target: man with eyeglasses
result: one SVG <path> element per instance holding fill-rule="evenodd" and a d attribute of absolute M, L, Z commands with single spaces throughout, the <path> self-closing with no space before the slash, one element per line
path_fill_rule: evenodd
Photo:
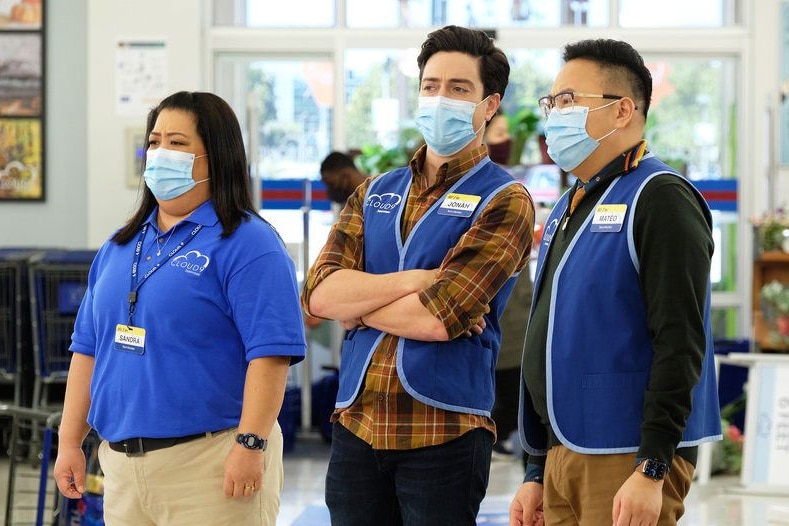
<path fill-rule="evenodd" d="M 578 180 L 556 205 L 547 221 L 539 252 L 535 290 L 522 361 L 521 440 L 529 456 L 526 476 L 510 507 L 510 525 L 674 525 L 682 515 L 700 443 L 720 439 L 720 419 L 715 377 L 710 322 L 710 265 L 713 248 L 711 214 L 703 198 L 690 183 L 650 152 L 643 137 L 653 82 L 641 56 L 626 42 L 600 39 L 569 44 L 564 51 L 565 64 L 553 84 L 552 94 L 541 99 L 549 156 Z"/>

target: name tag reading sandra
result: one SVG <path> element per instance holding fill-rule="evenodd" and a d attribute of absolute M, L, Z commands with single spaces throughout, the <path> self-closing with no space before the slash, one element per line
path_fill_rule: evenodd
<path fill-rule="evenodd" d="M 454 193 L 450 193 L 443 201 L 437 213 L 440 215 L 447 215 L 461 217 L 470 217 L 481 200 L 481 196 Z"/>
<path fill-rule="evenodd" d="M 627 205 L 623 204 L 605 204 L 603 205 L 598 205 L 595 210 L 590 231 L 593 232 L 617 232 L 621 231 L 624 221 L 627 209 Z"/>
<path fill-rule="evenodd" d="M 141 355 L 144 353 L 146 332 L 145 329 L 121 324 L 117 324 L 114 340 L 114 346 L 115 350 L 126 351 Z"/>

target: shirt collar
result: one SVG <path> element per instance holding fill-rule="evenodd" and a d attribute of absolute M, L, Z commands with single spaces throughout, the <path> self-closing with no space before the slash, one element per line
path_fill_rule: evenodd
<path fill-rule="evenodd" d="M 612 179 L 617 176 L 626 174 L 636 168 L 644 156 L 647 152 L 647 140 L 643 139 L 633 147 L 615 158 L 586 183 L 584 185 L 580 180 L 577 180 L 577 187 L 583 186 L 587 194 L 598 183 Z"/>
<path fill-rule="evenodd" d="M 487 147 L 483 144 L 478 147 L 471 150 L 463 154 L 453 158 L 439 166 L 436 176 L 436 184 L 441 184 L 453 182 L 461 177 L 486 157 L 488 156 Z M 415 180 L 421 182 L 426 186 L 426 177 L 423 171 L 426 156 L 427 146 L 423 145 L 414 155 L 410 163 L 410 167 Z"/>
<path fill-rule="evenodd" d="M 213 200 L 209 199 L 197 207 L 183 222 L 189 222 L 206 226 L 214 226 L 219 220 L 212 201 Z M 158 232 L 159 228 L 156 219 L 159 207 L 157 204 L 149 215 L 145 222 L 149 224 Z"/>

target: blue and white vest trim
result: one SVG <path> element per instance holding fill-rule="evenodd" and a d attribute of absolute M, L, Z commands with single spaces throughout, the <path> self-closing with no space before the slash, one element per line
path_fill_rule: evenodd
<path fill-rule="evenodd" d="M 634 245 L 634 220 L 640 192 L 653 177 L 662 174 L 680 175 L 651 155 L 646 155 L 634 170 L 615 179 L 599 199 L 595 207 L 604 204 L 627 204 L 624 223 L 620 232 L 591 232 L 593 214 L 589 215 L 570 243 L 555 272 L 551 293 L 546 354 L 546 382 L 548 410 L 551 427 L 563 445 L 574 451 L 587 454 L 606 454 L 638 451 L 645 393 L 647 389 L 652 358 L 652 342 L 648 329 L 646 309 L 639 284 L 639 264 Z M 700 380 L 692 391 L 692 409 L 679 447 L 688 447 L 720 439 L 721 431 L 710 317 L 710 287 L 708 283 L 704 315 L 704 326 L 707 342 Z M 519 421 L 522 445 L 527 452 L 534 455 L 545 454 L 547 447 L 546 431 L 534 409 L 526 388 L 522 381 Z M 554 235 L 559 235 L 560 221 L 567 207 L 569 196 L 567 191 L 555 206 L 548 220 L 539 253 L 535 283 L 535 298 L 539 292 L 546 256 Z M 704 199 L 693 189 L 710 226 L 711 215 Z M 610 323 L 600 324 L 601 320 L 619 320 L 620 330 L 612 330 Z"/>
<path fill-rule="evenodd" d="M 485 158 L 451 187 L 418 221 L 405 240 L 401 235 L 402 214 L 406 204 L 412 180 L 410 169 L 406 167 L 384 174 L 371 183 L 365 198 L 364 213 L 364 240 L 365 272 L 380 274 L 413 269 L 437 269 L 447 254 L 470 228 L 490 201 L 504 188 L 517 183 L 507 172 Z M 430 406 L 452 411 L 489 416 L 494 400 L 494 372 L 500 344 L 499 317 L 515 283 L 511 277 L 491 301 L 489 314 L 485 316 L 487 327 L 480 336 L 462 337 L 446 342 L 429 342 L 399 338 L 397 345 L 397 373 L 406 391 L 416 399 Z M 351 331 L 343 344 L 340 374 L 340 383 L 336 407 L 343 408 L 351 405 L 359 393 L 372 356 L 385 334 L 373 328 Z M 449 194 L 480 197 L 472 212 L 456 215 L 439 210 Z"/>

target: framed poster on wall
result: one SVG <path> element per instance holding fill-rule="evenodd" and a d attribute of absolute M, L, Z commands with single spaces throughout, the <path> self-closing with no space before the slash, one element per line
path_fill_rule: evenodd
<path fill-rule="evenodd" d="M 781 102 L 778 111 L 778 135 L 779 133 L 778 155 L 779 163 L 785 166 L 789 166 L 789 1 L 785 1 L 781 4 L 780 23 L 780 31 L 781 63 L 780 67 L 781 75 Z"/>
<path fill-rule="evenodd" d="M 0 201 L 43 201 L 45 196 L 44 161 L 44 125 L 45 121 L 44 94 L 44 53 L 45 45 L 43 0 L 0 0 Z"/>

